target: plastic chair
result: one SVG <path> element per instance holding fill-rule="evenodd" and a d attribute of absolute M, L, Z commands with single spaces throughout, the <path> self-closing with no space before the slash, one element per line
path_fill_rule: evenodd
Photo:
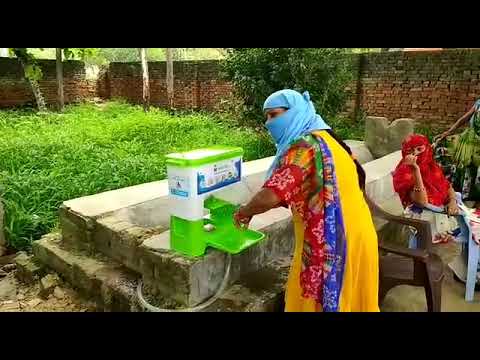
<path fill-rule="evenodd" d="M 388 213 L 379 206 L 365 194 L 365 198 L 371 211 L 373 216 L 389 221 L 413 227 L 417 230 L 418 249 L 413 249 L 384 244 L 379 237 L 379 246 L 380 254 L 379 258 L 380 266 L 380 274 L 379 303 L 381 304 L 389 290 L 399 285 L 422 286 L 425 290 L 428 312 L 441 312 L 441 289 L 444 276 L 444 267 L 440 257 L 430 251 L 431 245 L 431 228 L 427 221 L 399 216 Z"/>
<path fill-rule="evenodd" d="M 456 236 L 458 242 L 462 243 L 462 253 L 465 258 L 467 265 L 467 275 L 465 296 L 465 300 L 469 302 L 473 301 L 474 297 L 476 278 L 479 265 L 480 246 L 474 241 L 470 224 L 466 213 L 464 211 L 461 215 L 455 216 L 460 229 L 460 234 Z M 446 214 L 444 208 L 429 205 L 422 210 L 443 214 Z M 415 234 L 412 234 L 409 240 L 409 248 L 413 249 L 417 249 L 417 238 Z M 464 208 L 460 193 L 456 193 L 458 203 Z"/>

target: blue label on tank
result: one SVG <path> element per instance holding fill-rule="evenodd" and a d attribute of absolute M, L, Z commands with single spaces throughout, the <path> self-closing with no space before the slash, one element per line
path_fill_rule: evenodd
<path fill-rule="evenodd" d="M 238 182 L 241 180 L 241 160 L 238 160 L 214 165 L 206 170 L 197 172 L 197 178 L 198 194 L 204 194 Z"/>
<path fill-rule="evenodd" d="M 176 189 L 173 189 L 172 187 L 171 192 L 171 194 L 183 197 L 188 197 L 188 193 L 189 192 L 180 190 Z"/>

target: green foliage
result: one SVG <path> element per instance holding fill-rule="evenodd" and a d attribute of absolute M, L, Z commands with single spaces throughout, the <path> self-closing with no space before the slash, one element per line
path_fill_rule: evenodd
<path fill-rule="evenodd" d="M 382 50 L 379 48 L 348 48 L 347 51 L 353 53 L 368 53 L 375 52 L 379 52 Z"/>
<path fill-rule="evenodd" d="M 430 142 L 433 142 L 433 138 L 441 133 L 444 130 L 440 127 L 430 123 L 426 124 L 421 122 L 416 122 L 415 127 L 415 133 L 422 134 L 428 137 Z"/>
<path fill-rule="evenodd" d="M 365 120 L 362 118 L 354 120 L 340 116 L 336 116 L 331 118 L 325 119 L 333 130 L 341 139 L 348 140 L 364 140 L 365 124 Z"/>
<path fill-rule="evenodd" d="M 42 71 L 35 58 L 26 48 L 9 48 L 9 52 L 11 56 L 15 56 L 23 62 L 24 66 L 24 74 L 27 79 L 31 80 L 35 80 L 37 81 L 41 79 L 43 75 Z"/>
<path fill-rule="evenodd" d="M 234 83 L 240 97 L 245 101 L 246 111 L 243 115 L 258 121 L 263 118 L 262 109 L 263 102 L 272 92 L 286 88 L 290 88 L 300 91 L 308 90 L 318 112 L 325 116 L 335 116 L 342 108 L 346 99 L 345 87 L 352 78 L 351 65 L 347 58 L 345 49 L 333 48 L 239 48 L 229 50 L 225 65 L 226 76 Z"/>
<path fill-rule="evenodd" d="M 267 133 L 245 128 L 234 127 L 228 119 L 220 119 L 207 114 L 189 113 L 171 115 L 166 111 L 153 108 L 145 114 L 141 106 L 133 106 L 119 102 L 110 102 L 100 107 L 90 104 L 66 106 L 64 114 L 50 113 L 46 115 L 38 115 L 29 110 L 0 110 L 0 184 L 0 198 L 4 198 L 6 214 L 5 225 L 9 243 L 16 248 L 27 248 L 33 240 L 50 231 L 56 225 L 58 208 L 63 201 L 104 191 L 163 179 L 166 175 L 164 154 L 171 152 L 218 144 L 241 146 L 245 149 L 245 160 L 251 160 L 273 155 L 274 148 Z"/>
<path fill-rule="evenodd" d="M 138 48 L 97 48 L 95 53 L 91 55 L 85 56 L 85 60 L 88 64 L 99 65 L 103 65 L 112 62 L 135 62 L 139 61 Z M 222 59 L 225 55 L 225 49 L 203 48 L 174 48 L 174 60 L 178 61 L 185 60 L 195 60 L 218 59 Z M 147 57 L 149 61 L 165 61 L 166 57 L 165 48 L 147 48 Z"/>
<path fill-rule="evenodd" d="M 56 58 L 55 49 L 49 49 L 37 48 L 33 49 L 21 48 L 9 48 L 9 52 L 11 56 L 15 56 L 25 64 L 25 77 L 30 80 L 35 80 L 37 81 L 41 79 L 43 75 L 41 68 L 38 64 L 37 58 L 45 58 L 45 50 L 53 50 L 53 53 L 48 53 L 48 57 L 54 59 Z M 62 48 L 65 59 L 81 59 L 90 58 L 96 56 L 97 49 L 93 48 Z"/>
<path fill-rule="evenodd" d="M 87 58 L 91 58 L 96 56 L 98 52 L 98 48 L 63 48 L 63 52 L 65 59 L 79 59 L 84 60 Z"/>

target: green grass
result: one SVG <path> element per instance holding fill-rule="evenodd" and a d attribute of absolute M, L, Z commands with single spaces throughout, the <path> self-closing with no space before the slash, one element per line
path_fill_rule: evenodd
<path fill-rule="evenodd" d="M 5 226 L 9 244 L 18 249 L 28 248 L 33 241 L 57 226 L 57 209 L 63 201 L 118 188 L 164 179 L 166 175 L 164 155 L 169 152 L 180 151 L 216 144 L 242 146 L 245 151 L 245 161 L 272 155 L 275 149 L 266 133 L 232 126 L 230 122 L 205 114 L 190 114 L 172 115 L 165 111 L 154 108 L 146 115 L 140 107 L 117 102 L 110 102 L 103 108 L 88 104 L 69 106 L 63 114 L 38 115 L 28 110 L 18 110 L 0 111 L 0 195 L 5 205 Z"/>

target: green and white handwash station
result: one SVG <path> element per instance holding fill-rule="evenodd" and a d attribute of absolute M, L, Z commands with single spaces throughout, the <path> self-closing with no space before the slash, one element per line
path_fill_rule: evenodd
<path fill-rule="evenodd" d="M 249 229 L 236 229 L 233 220 L 233 215 L 238 206 L 213 196 L 214 193 L 232 186 L 242 181 L 242 167 L 243 149 L 238 147 L 224 147 L 218 146 L 166 155 L 170 205 L 170 248 L 184 255 L 195 257 L 203 255 L 207 247 L 212 247 L 230 254 L 236 254 L 263 239 L 265 234 Z M 209 210 L 209 214 L 205 215 L 205 209 Z"/>
<path fill-rule="evenodd" d="M 144 297 L 142 291 L 142 280 L 137 284 L 137 294 L 139 302 L 143 308 L 153 312 L 195 312 L 203 310 L 215 302 L 227 287 L 233 255 L 239 253 L 265 238 L 263 233 L 249 229 L 239 229 L 234 226 L 233 215 L 239 206 L 211 195 L 217 192 L 232 187 L 242 181 L 242 167 L 243 149 L 236 147 L 225 147 L 217 146 L 208 148 L 194 150 L 186 152 L 169 154 L 166 158 L 169 192 L 170 226 L 170 249 L 188 257 L 198 257 L 204 255 L 207 247 L 212 247 L 227 253 L 227 260 L 223 279 L 215 295 L 204 302 L 191 308 L 176 309 L 163 309 L 150 304 Z M 205 209 L 210 211 L 205 214 Z"/>

